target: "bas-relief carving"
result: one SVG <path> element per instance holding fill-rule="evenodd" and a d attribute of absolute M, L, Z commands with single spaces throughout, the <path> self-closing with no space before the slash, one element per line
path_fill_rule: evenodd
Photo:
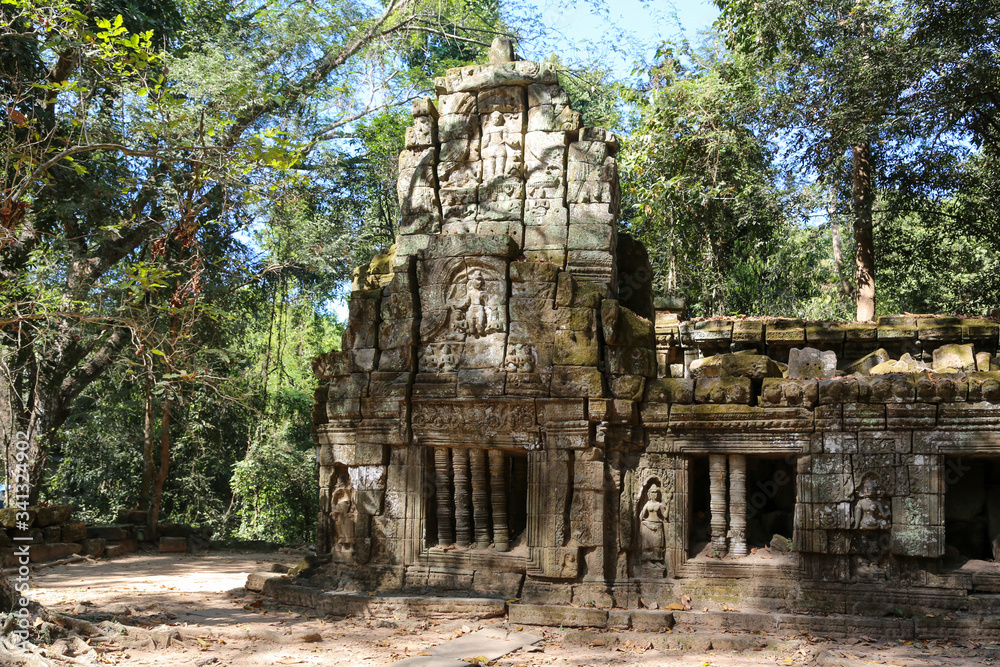
<path fill-rule="evenodd" d="M 505 360 L 505 366 L 508 371 L 518 373 L 530 373 L 534 371 L 537 363 L 537 354 L 533 345 L 523 343 L 509 343 L 508 346 L 507 356 Z"/>
<path fill-rule="evenodd" d="M 330 512 L 333 526 L 333 537 L 331 541 L 332 554 L 335 560 L 346 562 L 353 562 L 355 553 L 356 507 L 354 496 L 354 490 L 346 466 L 338 466 L 336 485 L 332 491 Z"/>
<path fill-rule="evenodd" d="M 887 498 L 887 493 L 879 476 L 873 472 L 868 472 L 863 475 L 857 490 L 857 498 L 854 508 L 851 527 L 855 530 L 852 536 L 852 552 L 856 555 L 854 576 L 860 580 L 880 580 L 886 578 L 889 549 L 891 542 L 890 532 L 891 526 L 891 505 Z"/>
<path fill-rule="evenodd" d="M 426 312 L 421 328 L 421 347 L 419 353 L 419 367 L 422 372 L 449 372 L 465 368 L 500 368 L 504 360 L 507 325 L 506 301 L 507 279 L 493 264 L 469 258 L 454 260 L 443 285 L 430 285 L 422 289 L 422 305 Z M 434 297 L 423 293 L 424 289 L 433 290 Z"/>
<path fill-rule="evenodd" d="M 669 524 L 669 508 L 667 503 L 662 500 L 660 487 L 654 482 L 649 488 L 646 494 L 647 499 L 639 513 L 640 559 L 642 574 L 657 574 L 661 576 L 670 569 L 669 561 L 666 548 L 667 546 L 666 537 Z"/>
<path fill-rule="evenodd" d="M 479 429 L 486 432 L 503 431 L 521 431 L 536 430 L 534 404 L 530 402 L 518 402 L 504 403 L 476 401 L 455 403 L 415 401 L 412 412 L 413 423 L 441 428 L 451 427 Z"/>

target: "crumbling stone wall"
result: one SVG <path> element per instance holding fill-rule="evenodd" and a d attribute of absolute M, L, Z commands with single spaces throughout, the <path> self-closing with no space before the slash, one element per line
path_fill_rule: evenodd
<path fill-rule="evenodd" d="M 682 300 L 652 299 L 651 276 L 642 246 L 618 234 L 617 138 L 605 130 L 582 127 L 550 65 L 515 60 L 508 44 L 496 43 L 488 65 L 455 69 L 438 81 L 437 99 L 416 102 L 400 163 L 401 230 L 392 250 L 356 271 L 342 349 L 316 358 L 314 368 L 321 381 L 314 414 L 320 483 L 319 549 L 329 561 L 319 579 L 331 587 L 473 591 L 535 601 L 631 606 L 676 600 L 680 592 L 752 602 L 759 607 L 862 611 L 890 581 L 892 595 L 935 608 L 969 604 L 977 594 L 1000 591 L 1000 576 L 970 575 L 948 545 L 956 526 L 983 525 L 1000 550 L 1000 516 L 992 517 L 994 488 L 984 486 L 976 513 L 949 513 L 969 460 L 999 456 L 1000 376 L 996 363 L 998 324 L 990 319 L 886 317 L 873 324 L 736 319 L 685 322 Z"/>

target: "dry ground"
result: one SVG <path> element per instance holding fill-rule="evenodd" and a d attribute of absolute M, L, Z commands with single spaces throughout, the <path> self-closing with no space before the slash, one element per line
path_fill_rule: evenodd
<path fill-rule="evenodd" d="M 381 665 L 419 654 L 427 648 L 482 628 L 508 628 L 504 619 L 459 619 L 437 622 L 405 619 L 379 620 L 328 617 L 318 618 L 307 610 L 278 605 L 242 588 L 248 572 L 266 570 L 271 563 L 294 564 L 297 555 L 212 552 L 205 555 L 136 554 L 112 561 L 85 562 L 42 570 L 34 575 L 36 600 L 56 610 L 100 621 L 114 617 L 122 623 L 156 629 L 161 637 L 178 630 L 181 638 L 165 648 L 114 649 L 86 659 L 88 663 L 163 667 L 172 665 L 245 667 L 271 665 Z M 699 652 L 661 651 L 651 647 L 653 636 L 630 632 L 586 632 L 524 628 L 545 635 L 542 643 L 507 655 L 494 663 L 505 667 L 551 665 L 616 665 L 724 667 L 748 665 L 948 665 L 993 664 L 1000 655 L 1000 649 L 970 642 L 924 643 L 880 642 L 864 638 L 839 643 L 813 637 L 783 638 L 757 635 L 743 651 L 712 650 Z"/>

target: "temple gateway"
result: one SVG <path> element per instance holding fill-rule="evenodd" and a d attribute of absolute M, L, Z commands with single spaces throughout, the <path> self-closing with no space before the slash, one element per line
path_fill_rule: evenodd
<path fill-rule="evenodd" d="M 436 592 L 602 608 L 665 607 L 689 595 L 697 606 L 746 605 L 755 609 L 881 614 L 888 604 L 923 611 L 961 610 L 980 615 L 1000 608 L 1000 526 L 1000 391 L 997 321 L 948 317 L 880 317 L 875 324 L 744 318 L 686 321 L 682 300 L 653 299 L 651 270 L 643 247 L 618 231 L 617 138 L 607 130 L 582 126 L 550 64 L 516 60 L 508 42 L 496 42 L 487 65 L 454 69 L 437 81 L 437 99 L 416 102 L 399 163 L 400 228 L 394 248 L 356 271 L 342 349 L 316 358 L 315 437 L 319 452 L 321 582 L 344 590 Z"/>

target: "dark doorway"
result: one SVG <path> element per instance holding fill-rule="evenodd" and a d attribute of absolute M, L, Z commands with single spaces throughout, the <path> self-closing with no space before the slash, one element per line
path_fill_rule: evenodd
<path fill-rule="evenodd" d="M 694 557 L 701 553 L 710 542 L 711 538 L 710 483 L 708 457 L 691 457 L 689 467 L 689 493 L 690 511 L 689 556 Z"/>
<path fill-rule="evenodd" d="M 946 457 L 945 462 L 945 536 L 947 556 L 963 559 L 996 560 L 1000 552 L 1000 462 L 996 459 L 981 459 L 962 457 Z"/>
<path fill-rule="evenodd" d="M 796 498 L 796 462 L 793 457 L 770 458 L 747 456 L 746 492 L 747 524 L 747 546 L 760 548 L 769 545 L 774 535 L 780 535 L 791 540 L 793 536 L 794 511 Z"/>

